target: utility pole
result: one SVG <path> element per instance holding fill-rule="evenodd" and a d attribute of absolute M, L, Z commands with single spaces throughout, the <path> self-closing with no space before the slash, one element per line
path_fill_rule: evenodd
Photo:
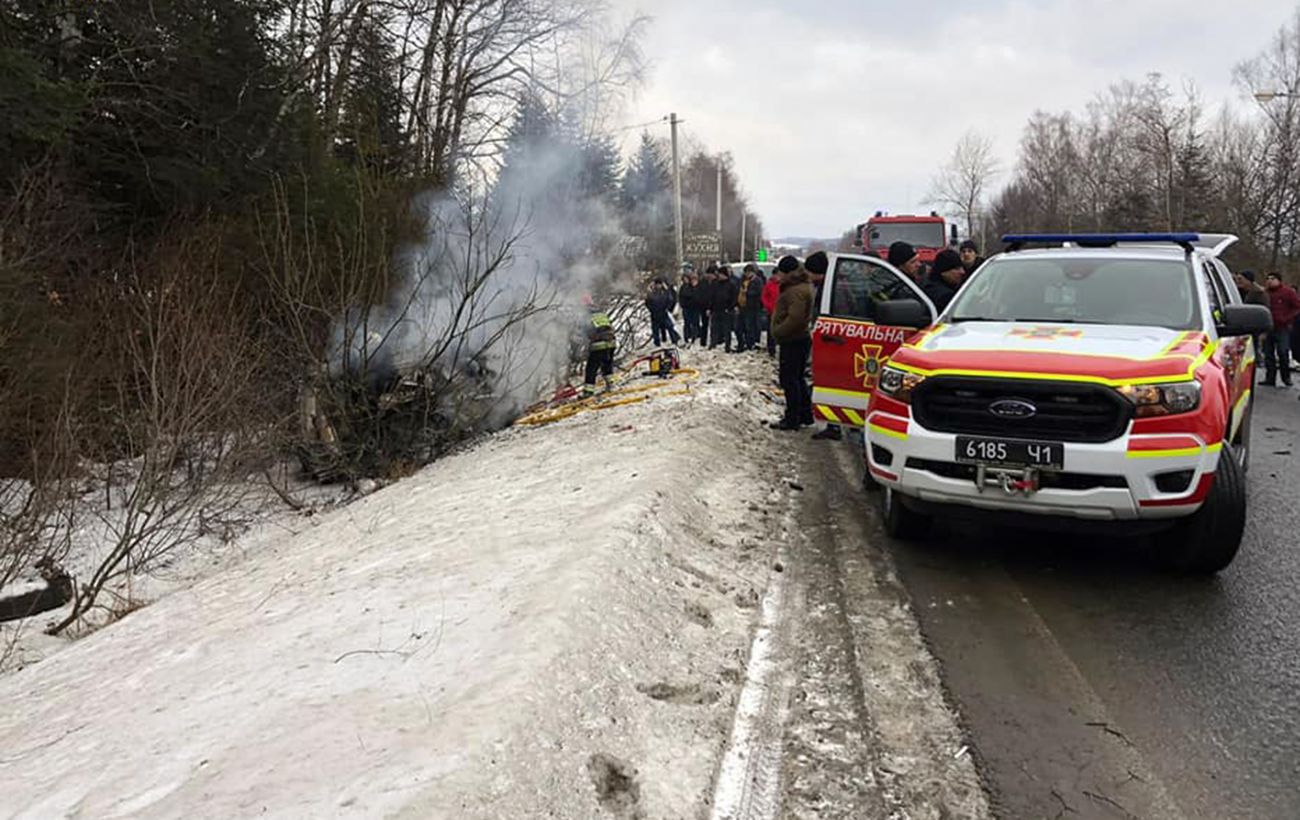
<path fill-rule="evenodd" d="M 722 166 L 721 155 L 716 160 L 717 177 L 716 186 L 716 220 L 715 229 L 721 237 L 722 225 Z"/>
<path fill-rule="evenodd" d="M 674 218 L 677 267 L 679 273 L 685 261 L 683 235 L 681 182 L 678 140 L 678 126 L 680 122 L 675 112 L 670 114 L 673 180 L 674 194 Z"/>
<path fill-rule="evenodd" d="M 740 261 L 745 262 L 745 244 L 747 224 L 747 211 L 742 208 L 742 222 L 740 240 Z"/>

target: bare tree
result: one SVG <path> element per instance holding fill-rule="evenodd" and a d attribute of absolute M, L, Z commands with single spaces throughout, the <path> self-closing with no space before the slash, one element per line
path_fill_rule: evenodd
<path fill-rule="evenodd" d="M 1300 134 L 1300 9 L 1296 9 L 1290 22 L 1276 33 L 1270 46 L 1258 56 L 1237 66 L 1233 76 L 1240 88 L 1252 95 L 1258 101 L 1264 116 L 1265 152 L 1269 172 L 1265 187 L 1266 218 L 1263 228 L 1268 234 L 1271 247 L 1270 266 L 1276 266 L 1280 255 L 1292 256 L 1295 250 L 1300 219 Z"/>
<path fill-rule="evenodd" d="M 954 210 L 964 220 L 969 236 L 980 236 L 981 247 L 985 245 L 986 239 L 981 212 L 986 194 L 999 169 L 993 150 L 992 139 L 971 129 L 959 139 L 949 163 L 933 178 L 929 201 Z"/>

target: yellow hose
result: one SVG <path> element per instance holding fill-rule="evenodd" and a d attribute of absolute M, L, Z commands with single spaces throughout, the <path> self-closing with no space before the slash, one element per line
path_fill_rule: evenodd
<path fill-rule="evenodd" d="M 597 411 L 646 401 L 652 397 L 652 392 L 674 387 L 679 389 L 653 394 L 663 396 L 685 395 L 691 391 L 689 385 L 700 377 L 699 371 L 692 368 L 680 368 L 673 371 L 674 378 L 647 384 L 614 388 L 601 394 L 579 399 L 555 408 L 545 408 L 523 416 L 515 421 L 515 425 L 539 425 L 551 423 L 587 411 Z"/>

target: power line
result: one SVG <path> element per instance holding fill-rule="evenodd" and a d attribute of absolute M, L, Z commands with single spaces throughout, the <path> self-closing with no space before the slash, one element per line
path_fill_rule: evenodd
<path fill-rule="evenodd" d="M 667 115 L 661 118 L 643 123 L 615 129 L 610 133 L 621 133 L 644 128 L 661 123 L 668 122 L 670 118 Z M 679 124 L 684 120 L 678 120 Z"/>

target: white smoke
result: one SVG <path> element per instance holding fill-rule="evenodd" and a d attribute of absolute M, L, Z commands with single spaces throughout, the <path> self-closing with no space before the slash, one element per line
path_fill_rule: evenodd
<path fill-rule="evenodd" d="M 569 360 L 570 343 L 585 317 L 579 299 L 611 274 L 611 261 L 623 235 L 615 214 L 600 199 L 582 196 L 576 184 L 582 170 L 581 153 L 573 145 L 551 140 L 514 157 L 490 194 L 427 194 L 416 204 L 427 220 L 425 241 L 399 250 L 393 262 L 400 281 L 387 304 L 352 313 L 335 329 L 334 366 L 386 380 L 399 372 L 429 369 L 449 379 L 471 379 L 492 397 L 488 425 L 504 424 L 561 376 Z"/>

